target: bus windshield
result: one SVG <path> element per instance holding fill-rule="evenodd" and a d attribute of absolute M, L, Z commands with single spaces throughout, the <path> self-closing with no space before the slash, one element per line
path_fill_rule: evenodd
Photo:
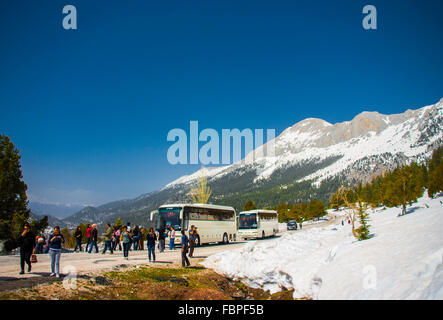
<path fill-rule="evenodd" d="M 157 229 L 161 228 L 162 227 L 165 229 L 169 230 L 171 226 L 174 227 L 175 230 L 179 231 L 181 230 L 180 223 L 180 212 L 182 208 L 180 207 L 168 207 L 166 208 L 160 208 L 158 211 L 159 218 L 158 220 Z"/>
<path fill-rule="evenodd" d="M 248 214 L 240 214 L 239 217 L 239 229 L 256 229 L 257 227 L 257 214 L 255 213 L 252 213 Z"/>

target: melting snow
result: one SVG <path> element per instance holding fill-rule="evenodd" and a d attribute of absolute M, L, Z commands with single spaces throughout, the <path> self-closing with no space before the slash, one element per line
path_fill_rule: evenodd
<path fill-rule="evenodd" d="M 294 297 L 304 297 L 309 296 L 315 299 L 443 299 L 443 197 L 431 199 L 424 195 L 418 202 L 408 209 L 408 215 L 396 217 L 401 210 L 397 208 L 371 210 L 370 215 L 371 232 L 375 237 L 364 241 L 356 241 L 352 235 L 350 225 L 341 226 L 341 218 L 338 224 L 327 227 L 320 227 L 283 234 L 280 238 L 268 241 L 251 241 L 239 249 L 222 252 L 209 257 L 202 263 L 207 267 L 212 268 L 217 272 L 242 281 L 253 287 L 261 287 L 272 292 L 280 291 L 281 287 L 294 288 Z M 335 211 L 330 214 L 341 215 L 344 211 Z"/>

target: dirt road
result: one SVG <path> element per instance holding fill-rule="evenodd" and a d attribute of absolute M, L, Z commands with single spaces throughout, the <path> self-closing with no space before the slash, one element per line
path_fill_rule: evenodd
<path fill-rule="evenodd" d="M 180 248 L 171 251 L 167 248 L 164 252 L 160 253 L 156 247 L 156 262 L 148 263 L 147 250 L 141 251 L 130 251 L 129 256 L 129 260 L 124 260 L 122 251 L 116 251 L 111 255 L 109 252 L 105 254 L 97 253 L 63 253 L 61 257 L 60 267 L 62 276 L 75 271 L 78 275 L 82 275 L 97 273 L 97 271 L 110 270 L 142 264 L 157 266 L 181 266 L 181 257 Z M 19 275 L 19 261 L 20 259 L 18 255 L 4 256 L 0 256 L 0 291 L 23 287 L 29 287 L 35 284 L 51 282 L 61 280 L 54 277 L 49 277 L 51 269 L 49 255 L 41 253 L 38 257 L 38 263 L 33 264 L 31 273 L 26 273 L 23 275 Z M 222 245 L 214 244 L 204 245 L 195 249 L 194 258 L 190 258 L 191 265 L 195 265 L 202 261 L 210 255 L 223 251 L 235 249 L 244 245 L 247 241 L 240 241 L 238 242 Z M 304 225 L 302 230 L 292 231 L 284 231 L 282 232 L 303 232 L 311 228 L 326 226 L 339 221 L 332 216 L 328 221 L 323 221 L 311 224 Z M 254 241 L 271 241 L 275 238 L 268 238 L 261 240 L 251 240 Z M 279 237 L 283 233 L 279 233 Z"/>

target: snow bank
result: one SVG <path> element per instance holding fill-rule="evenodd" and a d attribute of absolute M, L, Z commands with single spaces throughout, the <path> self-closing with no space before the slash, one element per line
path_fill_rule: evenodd
<path fill-rule="evenodd" d="M 273 293 L 279 291 L 281 287 L 294 288 L 294 298 L 307 296 L 317 299 L 443 299 L 443 211 L 442 198 L 430 199 L 424 196 L 409 209 L 406 216 L 396 217 L 401 210 L 397 208 L 385 209 L 377 209 L 370 212 L 372 238 L 365 241 L 357 241 L 352 237 L 350 225 L 341 226 L 341 218 L 339 224 L 322 228 L 318 227 L 292 233 L 285 233 L 279 238 L 268 241 L 251 241 L 241 248 L 216 254 L 209 257 L 202 263 L 207 267 L 212 268 L 217 272 L 242 281 L 253 287 L 260 287 Z"/>

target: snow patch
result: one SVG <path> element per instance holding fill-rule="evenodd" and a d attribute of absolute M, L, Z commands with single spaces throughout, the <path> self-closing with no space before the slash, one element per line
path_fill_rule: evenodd
<path fill-rule="evenodd" d="M 267 241 L 251 241 L 240 248 L 212 255 L 204 261 L 203 265 L 236 280 L 240 280 L 253 287 L 260 287 L 273 293 L 279 291 L 284 287 L 294 289 L 294 298 L 309 297 L 316 299 L 443 299 L 443 206 L 440 198 L 432 199 L 424 196 L 408 210 L 408 215 L 397 217 L 401 209 L 395 208 L 370 210 L 371 239 L 363 241 L 356 241 L 351 232 L 351 227 L 346 222 L 342 227 L 341 222 L 336 225 L 286 233 L 279 238 Z M 343 209 L 333 213 L 339 215 L 344 215 Z"/>

